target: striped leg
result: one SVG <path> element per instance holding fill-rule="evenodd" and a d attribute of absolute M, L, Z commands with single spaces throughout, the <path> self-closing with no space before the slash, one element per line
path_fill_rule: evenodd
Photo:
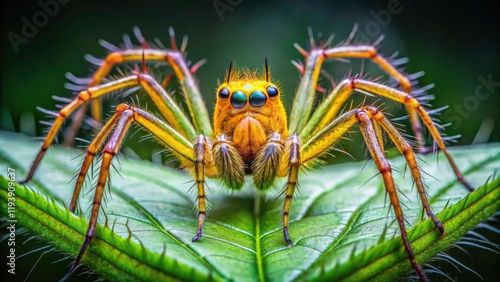
<path fill-rule="evenodd" d="M 36 157 L 25 179 L 21 183 L 27 183 L 33 176 L 46 151 L 53 142 L 60 128 L 67 117 L 77 109 L 90 100 L 95 99 L 114 91 L 134 86 L 140 85 L 144 88 L 158 108 L 161 114 L 172 127 L 178 132 L 189 138 L 195 138 L 196 134 L 194 128 L 191 124 L 188 118 L 177 105 L 169 94 L 148 74 L 137 73 L 134 75 L 128 76 L 105 84 L 89 88 L 80 92 L 72 102 L 62 108 L 58 113 L 49 131 L 42 144 L 41 148 Z"/>
<path fill-rule="evenodd" d="M 119 150 L 129 128 L 132 122 L 135 122 L 148 131 L 159 141 L 165 145 L 170 151 L 181 158 L 194 162 L 193 157 L 193 145 L 171 127 L 153 115 L 140 109 L 129 106 L 125 104 L 121 104 L 116 107 L 116 112 L 98 134 L 87 150 L 83 165 L 79 174 L 70 207 L 74 210 L 77 202 L 77 198 L 91 162 L 94 156 L 101 146 L 108 135 L 111 134 L 102 151 L 102 162 L 95 191 L 89 223 L 84 243 L 74 263 L 63 280 L 69 277 L 74 271 L 80 262 L 93 237 L 94 237 L 100 208 L 105 189 L 109 176 L 109 172 L 112 160 Z"/>
<path fill-rule="evenodd" d="M 399 227 L 404 247 L 406 251 L 412 267 L 417 273 L 421 281 L 428 281 L 422 269 L 415 259 L 413 251 L 407 235 L 403 212 L 396 191 L 396 189 L 392 175 L 392 169 L 385 156 L 385 154 L 380 148 L 376 132 L 373 128 L 370 115 L 364 111 L 360 111 L 355 115 L 359 123 L 359 127 L 367 145 L 367 147 L 383 179 L 385 188 L 390 200 L 390 203 L 393 208 Z"/>
<path fill-rule="evenodd" d="M 434 223 L 436 227 L 442 233 L 444 232 L 444 228 L 441 222 L 436 217 L 432 211 L 426 195 L 425 188 L 417 162 L 413 150 L 411 146 L 383 114 L 375 108 L 372 108 L 374 122 L 374 127 L 382 127 L 399 150 L 405 158 L 415 183 L 422 204 L 428 216 Z M 377 136 L 380 140 L 381 133 L 377 132 Z M 382 146 L 380 150 L 384 151 Z"/>
<path fill-rule="evenodd" d="M 121 112 L 116 113 L 106 123 L 105 125 L 99 132 L 91 143 L 87 148 L 83 163 L 82 162 L 81 168 L 76 180 L 71 202 L 69 206 L 69 211 L 74 212 L 77 206 L 79 196 L 86 176 L 98 151 L 102 146 L 104 142 L 113 129 L 117 123 L 121 116 Z"/>
<path fill-rule="evenodd" d="M 116 125 L 115 130 L 102 151 L 102 162 L 92 205 L 91 215 L 87 231 L 85 236 L 85 240 L 75 261 L 63 280 L 71 276 L 80 262 L 93 237 L 94 237 L 99 211 L 104 193 L 106 183 L 109 177 L 109 171 L 112 159 L 118 152 L 124 137 L 132 121 L 131 116 L 132 118 L 133 113 L 129 111 L 125 112 L 119 112 L 115 115 L 120 118 L 120 119 Z M 79 176 L 85 177 L 84 167 L 82 167 L 82 171 Z M 109 131 L 102 134 L 109 134 L 111 127 L 106 126 L 105 128 Z M 79 193 L 80 189 L 75 188 L 74 196 Z M 88 156 L 92 156 L 92 152 L 87 152 L 86 160 Z M 96 141 L 96 145 L 102 142 Z"/>
<path fill-rule="evenodd" d="M 85 87 L 92 87 L 101 84 L 104 78 L 107 77 L 115 65 L 124 63 L 137 61 L 158 62 L 168 62 L 172 67 L 180 83 L 185 95 L 186 103 L 190 111 L 193 123 L 197 131 L 209 136 L 211 133 L 211 126 L 208 113 L 205 106 L 195 78 L 193 75 L 196 71 L 204 62 L 203 60 L 189 67 L 184 57 L 187 43 L 187 37 L 184 38 L 180 48 L 177 48 L 177 44 L 173 28 L 169 28 L 171 46 L 171 50 L 154 49 L 150 45 L 144 38 L 138 28 L 134 28 L 135 35 L 141 46 L 136 46 L 129 43 L 125 44 L 127 49 L 122 50 L 106 42 L 102 45 L 112 52 L 102 60 L 95 59 L 89 60 L 98 68 L 89 79 L 71 79 L 78 81 L 86 81 Z M 86 105 L 84 105 L 78 112 L 66 134 L 65 139 L 65 144 L 72 144 L 74 138 L 85 115 Z M 100 122 L 102 114 L 100 98 L 92 101 L 91 109 L 92 115 L 96 120 Z"/>
<path fill-rule="evenodd" d="M 368 93 L 373 94 L 390 99 L 405 105 L 407 109 L 410 109 L 417 114 L 422 121 L 441 151 L 444 153 L 449 163 L 457 178 L 469 191 L 475 190 L 465 179 L 459 169 L 446 147 L 444 140 L 429 114 L 422 106 L 418 99 L 407 93 L 381 84 L 366 80 L 355 78 L 350 78 L 342 81 L 332 92 L 319 106 L 313 114 L 305 126 L 303 131 L 301 131 L 299 136 L 303 139 L 307 138 L 313 134 L 315 128 L 322 128 L 332 121 L 350 95 L 356 90 L 360 90 Z"/>
<path fill-rule="evenodd" d="M 206 137 L 201 135 L 196 138 L 194 145 L 194 172 L 195 184 L 197 188 L 198 221 L 198 225 L 197 234 L 193 237 L 192 241 L 194 242 L 200 240 L 202 236 L 202 230 L 203 226 L 207 213 L 207 200 L 205 192 L 205 167 L 206 163 L 209 158 L 210 149 Z"/>
<path fill-rule="evenodd" d="M 286 184 L 284 192 L 285 194 L 285 198 L 283 212 L 282 216 L 283 218 L 283 233 L 285 241 L 290 245 L 294 245 L 292 241 L 289 234 L 289 214 L 294 193 L 297 187 L 298 183 L 298 175 L 301 163 L 300 152 L 300 140 L 296 134 L 291 135 L 286 143 L 285 148 L 284 161 L 281 162 L 288 164 L 289 169 L 288 172 L 288 180 Z"/>
<path fill-rule="evenodd" d="M 316 158 L 330 149 L 354 124 L 358 123 L 368 149 L 381 175 L 398 223 L 405 250 L 406 251 L 412 267 L 423 281 L 427 280 L 422 270 L 416 260 L 406 232 L 404 216 L 401 207 L 392 175 L 392 169 L 385 156 L 383 144 L 382 129 L 386 132 L 392 141 L 404 156 L 416 185 L 422 204 L 427 214 L 440 232 L 444 232 L 444 228 L 441 222 L 436 218 L 431 209 L 425 192 L 425 188 L 420 173 L 420 171 L 411 146 L 397 130 L 385 117 L 381 111 L 374 107 L 368 106 L 347 112 L 328 124 L 316 133 L 301 146 L 300 151 L 300 155 L 302 159 L 302 163 L 306 165 L 310 161 Z"/>
<path fill-rule="evenodd" d="M 382 70 L 396 79 L 407 94 L 411 93 L 411 84 L 410 80 L 385 58 L 379 54 L 375 46 L 367 45 L 350 46 L 348 45 L 329 48 L 328 43 L 316 47 L 314 40 L 311 36 L 311 49 L 308 53 L 297 44 L 295 46 L 305 58 L 305 66 L 300 68 L 303 74 L 294 100 L 290 117 L 289 126 L 290 132 L 301 132 L 304 128 L 312 111 L 315 98 L 315 93 L 322 65 L 325 60 L 344 58 L 354 58 L 369 59 L 379 66 Z M 411 109 L 408 109 L 412 125 L 415 133 L 419 141 L 423 139 L 421 128 L 413 122 L 420 122 L 413 117 L 417 114 Z"/>

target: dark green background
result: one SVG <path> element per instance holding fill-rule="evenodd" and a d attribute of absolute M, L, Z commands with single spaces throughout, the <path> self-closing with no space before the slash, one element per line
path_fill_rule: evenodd
<path fill-rule="evenodd" d="M 222 79 L 230 60 L 235 60 L 238 66 L 261 68 L 264 56 L 269 58 L 274 79 L 279 79 L 288 109 L 298 81 L 298 73 L 289 61 L 301 57 L 292 44 L 296 42 L 305 47 L 308 39 L 307 26 L 326 35 L 336 33 L 335 44 L 346 38 L 355 23 L 359 23 L 360 30 L 368 34 L 367 27 L 378 26 L 385 37 L 380 51 L 387 56 L 399 50 L 401 55 L 411 58 L 406 70 L 410 73 L 425 70 L 426 76 L 421 80 L 423 85 L 435 83 L 436 87 L 430 92 L 436 96 L 433 107 L 463 105 L 469 108 L 460 119 L 457 110 L 449 110 L 446 122 L 456 122 L 445 131 L 450 135 L 460 134 L 459 144 L 471 144 L 484 120 L 498 128 L 500 121 L 498 110 L 500 86 L 492 87 L 492 93 L 481 90 L 482 99 L 477 98 L 476 89 L 480 83 L 479 76 L 500 82 L 499 68 L 498 1 L 483 1 L 467 5 L 453 1 L 399 1 L 401 12 L 392 15 L 386 26 L 381 26 L 373 14 L 383 13 L 390 1 L 292 1 L 285 2 L 243 0 L 230 11 L 223 12 L 223 20 L 219 17 L 212 1 L 110 1 L 104 2 L 70 0 L 66 5 L 59 5 L 59 11 L 25 44 L 19 45 L 17 54 L 8 39 L 7 33 L 22 35 L 23 17 L 31 18 L 42 9 L 36 1 L 15 1 L 10 8 L 2 8 L 1 93 L 1 129 L 16 130 L 24 129 L 28 134 L 41 135 L 41 126 L 34 133 L 29 126 L 21 126 L 22 120 L 31 125 L 29 114 L 34 115 L 37 121 L 44 117 L 35 107 L 54 109 L 53 95 L 69 97 L 71 93 L 63 88 L 65 71 L 80 76 L 87 75 L 88 64 L 82 57 L 88 53 L 101 58 L 106 54 L 97 42 L 100 38 L 119 45 L 123 33 L 132 34 L 133 26 L 139 26 L 146 38 L 158 38 L 168 44 L 168 26 L 174 26 L 179 41 L 184 34 L 189 35 L 188 58 L 194 61 L 207 58 L 209 62 L 199 70 L 197 75 L 209 109 L 213 109 L 214 91 L 218 79 Z M 361 60 L 352 60 L 352 64 L 337 62 L 327 64 L 326 68 L 338 79 L 344 78 L 349 69 L 359 70 Z M 343 147 L 358 159 L 363 157 L 365 150 L 360 144 L 358 134 L 352 134 L 358 143 L 345 143 Z M 483 275 L 488 271 L 488 265 L 483 267 L 463 257 L 464 262 Z M 402 108 L 387 102 L 394 116 L 404 115 Z M 374 77 L 382 73 L 367 61 L 364 66 Z M 492 134 L 485 139 L 490 142 L 500 140 L 500 131 L 493 129 Z M 48 267 L 38 265 L 30 279 L 34 279 Z M 493 256 L 490 260 L 495 274 L 499 256 Z M 63 273 L 67 263 L 57 263 Z M 26 262 L 25 267 L 30 268 L 34 262 Z M 451 270 L 452 275 L 460 276 L 456 270 Z M 36 260 L 39 254 L 27 256 Z M 372 42 L 379 36 L 369 36 Z M 49 260 L 47 254 L 42 260 Z M 477 106 L 470 103 L 478 101 Z"/>

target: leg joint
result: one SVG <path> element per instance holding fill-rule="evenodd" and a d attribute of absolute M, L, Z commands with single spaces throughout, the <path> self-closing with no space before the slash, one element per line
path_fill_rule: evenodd
<path fill-rule="evenodd" d="M 389 174 L 392 173 L 392 168 L 390 164 L 386 161 L 382 161 L 378 167 L 379 172 L 383 175 L 389 173 Z"/>
<path fill-rule="evenodd" d="M 296 166 L 300 165 L 300 138 L 295 134 L 294 134 L 289 137 L 290 146 L 289 149 L 290 156 L 289 160 L 289 164 L 292 166 Z"/>
<path fill-rule="evenodd" d="M 116 106 L 116 111 L 117 113 L 121 113 L 129 109 L 132 109 L 132 107 L 125 103 L 123 103 Z"/>

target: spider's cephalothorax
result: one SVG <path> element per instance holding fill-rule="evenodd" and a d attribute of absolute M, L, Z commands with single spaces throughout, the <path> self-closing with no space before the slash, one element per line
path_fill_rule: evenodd
<path fill-rule="evenodd" d="M 269 135 L 277 133 L 283 136 L 287 136 L 287 126 L 285 110 L 280 98 L 280 93 L 277 86 L 265 80 L 260 80 L 256 77 L 253 77 L 247 73 L 243 73 L 243 77 L 222 84 L 217 91 L 217 100 L 214 115 L 214 136 L 225 136 L 230 139 L 241 156 L 245 165 L 251 165 L 257 154 L 267 141 Z"/>
<path fill-rule="evenodd" d="M 223 180 L 232 188 L 240 188 L 243 180 L 243 172 L 251 173 L 255 170 L 261 172 L 266 170 L 271 178 L 279 167 L 275 165 L 280 162 L 279 158 L 283 149 L 282 139 L 288 136 L 286 115 L 284 107 L 280 97 L 280 91 L 277 86 L 269 81 L 269 72 L 266 59 L 266 68 L 264 77 L 260 77 L 254 72 L 247 70 L 239 72 L 233 72 L 229 69 L 225 82 L 218 87 L 214 117 L 214 138 L 216 145 L 215 156 L 221 156 L 214 160 L 220 172 L 231 169 L 234 171 L 223 176 Z M 255 173 L 255 182 L 258 189 L 267 189 L 274 179 L 266 179 L 263 183 L 262 173 Z M 274 166 L 265 166 L 269 162 L 274 162 Z M 231 179 L 237 177 L 238 181 Z"/>
<path fill-rule="evenodd" d="M 272 186 L 276 177 L 287 177 L 283 192 L 285 200 L 282 214 L 284 239 L 288 244 L 293 245 L 289 233 L 289 214 L 301 167 L 310 165 L 319 157 L 330 150 L 353 125 L 358 125 L 369 152 L 381 175 L 401 233 L 401 237 L 411 265 L 422 280 L 426 278 L 414 255 L 406 233 L 405 221 L 392 175 L 392 169 L 385 156 L 383 133 L 385 133 L 405 158 L 417 189 L 423 207 L 438 229 L 443 232 L 443 226 L 434 215 L 428 202 L 424 185 L 412 146 L 379 109 L 373 106 L 363 106 L 341 113 L 342 107 L 354 91 L 385 97 L 405 105 L 420 150 L 423 144 L 422 125 L 426 127 L 438 147 L 446 156 L 459 181 L 470 190 L 474 190 L 462 176 L 445 145 L 445 141 L 424 106 L 428 98 L 424 89 L 411 91 L 419 74 L 405 76 L 396 67 L 402 60 L 385 59 L 373 45 L 349 45 L 355 31 L 341 46 L 329 47 L 330 40 L 317 46 L 312 37 L 309 52 L 296 45 L 305 58 L 304 63 L 295 63 L 302 75 L 288 119 L 281 101 L 279 87 L 271 82 L 266 59 L 264 75 L 258 77 L 257 72 L 228 70 L 225 81 L 217 88 L 213 127 L 194 76 L 200 64 L 188 65 L 184 57 L 185 42 L 178 49 L 173 32 L 170 28 L 172 49 L 160 48 L 144 40 L 137 28 L 135 33 L 141 46 L 132 45 L 127 39 L 124 48 L 112 46 L 105 60 L 92 60 L 98 69 L 88 79 L 71 78 L 76 85 L 71 89 L 81 89 L 76 98 L 59 111 L 24 182 L 31 179 L 46 151 L 55 138 L 64 120 L 79 108 L 80 113 L 88 101 L 92 101 L 93 113 L 100 112 L 99 97 L 114 91 L 140 86 L 147 92 L 163 119 L 137 107 L 120 104 L 89 145 L 77 179 L 69 209 L 74 212 L 83 183 L 96 154 L 102 149 L 102 162 L 97 182 L 86 239 L 67 277 L 75 270 L 93 237 L 112 160 L 118 152 L 130 126 L 134 122 L 149 132 L 181 161 L 182 165 L 192 173 L 197 191 L 198 225 L 193 241 L 200 241 L 207 208 L 205 177 L 218 178 L 230 188 L 239 190 L 245 182 L 245 174 L 252 174 L 256 189 L 266 189 Z M 314 107 L 315 94 L 322 64 L 326 60 L 345 57 L 369 59 L 400 83 L 397 88 L 356 77 L 347 78 L 336 85 L 318 106 Z M 146 62 L 168 62 L 181 86 L 188 114 L 174 101 L 163 85 L 146 72 Z M 141 72 L 137 70 L 122 78 L 103 83 L 115 64 L 142 61 L 143 68 Z"/>

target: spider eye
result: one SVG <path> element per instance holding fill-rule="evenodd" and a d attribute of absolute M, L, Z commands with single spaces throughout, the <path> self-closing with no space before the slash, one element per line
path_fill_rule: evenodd
<path fill-rule="evenodd" d="M 262 91 L 258 90 L 257 90 L 253 92 L 252 92 L 249 97 L 250 104 L 254 107 L 260 107 L 264 105 L 266 103 L 267 97 Z"/>
<path fill-rule="evenodd" d="M 224 88 L 220 90 L 218 94 L 219 98 L 224 99 L 225 99 L 229 98 L 230 92 L 227 88 Z"/>
<path fill-rule="evenodd" d="M 274 98 L 278 96 L 278 92 L 279 93 L 277 88 L 273 86 L 269 86 L 268 88 L 267 86 L 267 91 L 270 98 Z"/>
<path fill-rule="evenodd" d="M 236 91 L 232 94 L 231 99 L 231 105 L 235 108 L 241 108 L 245 106 L 247 102 L 247 96 L 241 91 Z"/>

